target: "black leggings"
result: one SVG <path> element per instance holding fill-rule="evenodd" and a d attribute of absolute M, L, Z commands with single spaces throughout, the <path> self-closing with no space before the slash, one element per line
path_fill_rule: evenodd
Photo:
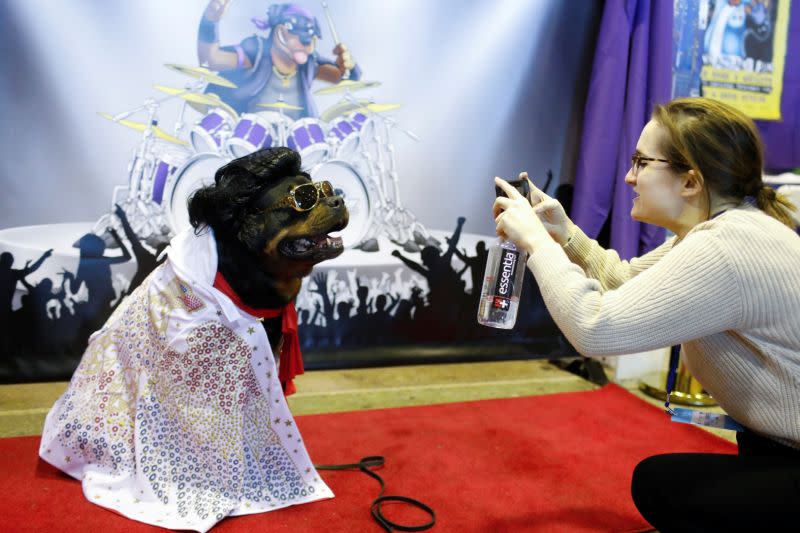
<path fill-rule="evenodd" d="M 667 454 L 650 457 L 639 463 L 633 473 L 632 496 L 638 510 L 651 525 L 662 533 L 680 532 L 779 531 L 800 531 L 800 450 L 787 447 L 749 431 L 736 434 L 740 454 L 734 455 L 691 453 Z"/>

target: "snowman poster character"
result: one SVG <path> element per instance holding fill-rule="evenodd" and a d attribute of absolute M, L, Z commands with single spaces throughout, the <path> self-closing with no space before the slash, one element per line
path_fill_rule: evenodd
<path fill-rule="evenodd" d="M 747 58 L 764 62 L 771 62 L 772 44 L 772 17 L 776 4 L 775 0 L 716 0 L 713 6 L 713 11 L 704 38 L 704 52 L 706 56 L 706 63 L 716 68 L 736 68 Z"/>
<path fill-rule="evenodd" d="M 268 7 L 266 18 L 252 18 L 257 30 L 268 32 L 266 37 L 255 34 L 234 45 L 220 46 L 218 26 L 232 0 L 212 0 L 208 5 L 201 20 L 198 33 L 198 57 L 201 65 L 216 71 L 234 84 L 237 88 L 214 87 L 213 91 L 238 113 L 250 113 L 264 110 L 256 104 L 281 101 L 301 109 L 287 110 L 286 115 L 293 120 L 319 115 L 311 94 L 311 84 L 315 79 L 334 84 L 346 78 L 355 81 L 361 78 L 360 69 L 343 43 L 335 43 L 333 60 L 320 56 L 317 50 L 318 39 L 322 39 L 320 26 L 315 16 L 305 8 L 296 4 L 273 4 Z"/>

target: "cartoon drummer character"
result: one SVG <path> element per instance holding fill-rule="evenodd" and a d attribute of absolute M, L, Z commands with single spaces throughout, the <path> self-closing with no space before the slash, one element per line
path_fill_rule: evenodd
<path fill-rule="evenodd" d="M 239 113 L 263 111 L 257 104 L 283 102 L 301 109 L 285 109 L 285 114 L 292 119 L 319 116 L 311 92 L 311 83 L 316 79 L 335 84 L 345 78 L 355 81 L 360 79 L 361 72 L 345 45 L 339 41 L 334 48 L 335 59 L 322 58 L 317 51 L 317 41 L 322 38 L 320 26 L 315 16 L 305 8 L 296 4 L 273 4 L 268 7 L 266 19 L 256 18 L 251 19 L 259 30 L 269 30 L 267 37 L 253 35 L 232 46 L 219 46 L 218 24 L 230 4 L 230 0 L 212 0 L 207 6 L 200 23 L 198 35 L 198 56 L 201 65 L 216 71 L 236 85 L 236 89 L 214 86 L 211 90 Z"/>

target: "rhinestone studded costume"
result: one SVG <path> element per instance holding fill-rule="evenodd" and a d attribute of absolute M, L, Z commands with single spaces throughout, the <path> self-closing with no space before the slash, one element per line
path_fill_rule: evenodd
<path fill-rule="evenodd" d="M 125 299 L 102 328 L 93 335 L 68 388 L 47 415 L 39 455 L 49 463 L 81 481 L 86 499 L 133 519 L 167 528 L 206 531 L 225 517 L 263 512 L 334 496 L 313 467 L 282 392 L 276 363 L 265 333 L 257 319 L 238 309 L 226 296 L 212 287 L 217 265 L 216 246 L 210 229 L 197 237 L 190 229 L 173 239 L 167 260 Z"/>

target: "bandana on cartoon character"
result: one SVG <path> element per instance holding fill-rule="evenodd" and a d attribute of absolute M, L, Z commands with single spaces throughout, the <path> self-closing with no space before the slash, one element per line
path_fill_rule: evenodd
<path fill-rule="evenodd" d="M 310 11 L 296 4 L 274 4 L 269 7 L 266 19 L 260 18 L 253 18 L 252 22 L 261 30 L 271 29 L 280 24 L 284 25 L 287 31 L 295 35 L 297 35 L 303 45 L 307 45 L 312 43 L 314 37 L 322 38 L 321 31 L 317 19 Z"/>

